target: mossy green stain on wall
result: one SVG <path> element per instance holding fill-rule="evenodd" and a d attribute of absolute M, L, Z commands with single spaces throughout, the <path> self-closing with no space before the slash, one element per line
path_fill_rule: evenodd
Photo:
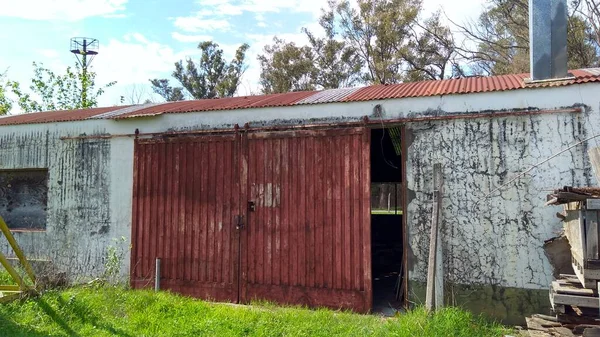
<path fill-rule="evenodd" d="M 476 314 L 480 314 L 487 318 L 495 320 L 508 325 L 525 325 L 525 317 L 535 314 L 550 314 L 551 308 L 549 300 L 549 289 L 529 289 L 505 287 L 486 285 L 466 285 L 444 284 L 445 305 L 453 305 L 470 311 Z M 409 281 L 409 300 L 411 304 L 423 304 L 425 300 L 426 287 L 423 282 Z"/>

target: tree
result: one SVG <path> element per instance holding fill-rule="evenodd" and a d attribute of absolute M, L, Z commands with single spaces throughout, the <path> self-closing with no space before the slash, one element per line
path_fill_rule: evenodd
<path fill-rule="evenodd" d="M 153 91 L 163 97 L 167 102 L 179 101 L 186 100 L 185 95 L 182 87 L 170 87 L 169 80 L 165 79 L 151 79 L 150 82 L 151 82 Z"/>
<path fill-rule="evenodd" d="M 7 84 L 5 83 L 5 79 L 6 73 L 2 73 L 1 75 L 0 73 L 0 115 L 5 115 L 10 111 L 12 107 L 12 103 L 8 97 L 6 96 L 7 90 Z"/>
<path fill-rule="evenodd" d="M 362 62 L 356 49 L 347 42 L 337 38 L 339 34 L 336 29 L 336 25 L 335 16 L 333 10 L 336 2 L 329 0 L 329 10 L 322 9 L 322 14 L 318 22 L 325 32 L 325 38 L 317 38 L 312 32 L 305 28 L 303 30 L 307 37 L 313 54 L 315 67 L 318 69 L 313 82 L 322 89 L 332 89 L 344 87 L 349 87 L 361 81 Z"/>
<path fill-rule="evenodd" d="M 152 103 L 152 101 L 148 98 L 147 87 L 136 84 L 133 84 L 128 87 L 125 94 L 120 96 L 120 103 L 123 104 L 134 105 Z"/>
<path fill-rule="evenodd" d="M 600 0 L 574 0 L 572 4 L 573 9 L 574 13 L 578 14 L 583 20 L 589 24 L 588 29 L 589 34 L 589 38 L 594 41 L 596 48 L 600 48 Z"/>
<path fill-rule="evenodd" d="M 219 49 L 219 45 L 211 41 L 206 41 L 199 44 L 198 48 L 201 50 L 201 56 L 198 64 L 188 58 L 185 63 L 181 60 L 175 64 L 175 70 L 172 75 L 180 83 L 182 87 L 171 87 L 167 79 L 150 79 L 154 91 L 163 97 L 166 101 L 182 100 L 185 96 L 183 89 L 192 97 L 196 99 L 214 98 L 221 97 L 230 97 L 234 95 L 240 83 L 240 80 L 247 67 L 244 63 L 245 59 L 245 55 L 249 47 L 248 43 L 241 45 L 237 50 L 234 58 L 230 63 L 226 64 L 223 55 L 223 50 Z"/>
<path fill-rule="evenodd" d="M 83 109 L 96 107 L 98 98 L 103 94 L 105 89 L 114 85 L 117 82 L 111 82 L 95 90 L 95 81 L 96 73 L 91 71 L 83 72 L 78 63 L 75 64 L 75 68 L 67 67 L 66 71 L 64 75 L 58 75 L 49 69 L 42 66 L 44 65 L 33 62 L 34 76 L 29 87 L 30 93 L 23 91 L 18 83 L 14 81 L 8 81 L 8 87 L 17 96 L 17 103 L 23 112 L 31 112 L 57 110 L 64 110 Z"/>
<path fill-rule="evenodd" d="M 411 32 L 407 47 L 402 54 L 404 59 L 408 65 L 404 81 L 410 81 L 433 80 L 444 79 L 450 75 L 455 76 L 465 76 L 462 72 L 459 64 L 455 57 L 456 55 L 455 43 L 450 28 L 442 24 L 439 11 L 423 22 L 416 21 L 414 26 L 410 30 Z"/>
<path fill-rule="evenodd" d="M 339 19 L 341 30 L 341 35 L 354 47 L 361 59 L 365 69 L 362 77 L 366 82 L 376 84 L 387 84 L 403 82 L 403 71 L 406 65 L 404 57 L 407 53 L 408 43 L 411 33 L 410 28 L 415 22 L 421 9 L 421 0 L 358 0 L 358 9 L 354 9 L 348 0 L 343 0 L 335 5 L 335 11 Z"/>
<path fill-rule="evenodd" d="M 467 37 L 467 44 L 458 48 L 464 59 L 470 62 L 475 73 L 486 75 L 498 75 L 512 73 L 521 73 L 529 71 L 529 11 L 528 0 L 488 0 L 486 9 L 479 17 L 478 21 L 469 23 L 463 25 L 453 22 Z M 577 13 L 577 9 L 571 6 L 569 15 L 567 48 L 570 68 L 581 68 L 594 66 L 598 64 L 599 49 L 593 45 L 593 39 L 590 38 L 592 29 L 581 14 Z M 595 0 L 586 0 L 591 2 Z"/>
<path fill-rule="evenodd" d="M 311 50 L 308 46 L 298 47 L 292 42 L 286 43 L 284 40 L 274 37 L 272 45 L 265 46 L 263 50 L 264 54 L 257 56 L 261 66 L 260 82 L 263 93 L 268 94 L 294 91 L 315 90 L 315 78 L 317 73 L 317 69 L 314 64 L 314 57 Z"/>

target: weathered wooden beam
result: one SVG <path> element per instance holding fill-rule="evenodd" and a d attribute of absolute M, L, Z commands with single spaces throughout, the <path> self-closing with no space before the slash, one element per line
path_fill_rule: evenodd
<path fill-rule="evenodd" d="M 595 174 L 598 184 L 600 184 L 600 147 L 596 147 L 588 150 L 588 154 L 594 174 Z"/>
<path fill-rule="evenodd" d="M 438 253 L 438 228 L 441 198 L 442 172 L 441 164 L 437 163 L 433 165 L 433 201 L 431 226 L 430 243 L 428 269 L 426 295 L 426 310 L 433 310 L 434 306 L 436 285 L 436 260 Z"/>
<path fill-rule="evenodd" d="M 553 293 L 552 295 L 554 304 L 572 305 L 580 307 L 591 308 L 600 308 L 599 301 L 598 297 L 581 296 L 564 294 Z"/>
<path fill-rule="evenodd" d="M 0 263 L 7 271 L 20 288 L 22 290 L 26 289 L 26 285 L 21 277 L 6 258 L 3 253 L 0 252 Z"/>
<path fill-rule="evenodd" d="M 0 215 L 0 229 L 3 233 L 19 260 L 21 264 L 24 268 L 26 273 L 27 273 L 34 285 L 36 280 L 35 275 L 31 266 L 25 257 L 25 256 L 8 227 L 3 218 Z"/>
<path fill-rule="evenodd" d="M 567 284 L 562 284 L 558 281 L 553 281 L 552 284 L 552 288 L 556 293 L 576 295 L 583 296 L 594 296 L 594 290 L 580 287 L 575 287 L 571 285 Z"/>
<path fill-rule="evenodd" d="M 17 285 L 0 285 L 0 292 L 13 291 L 19 291 L 21 290 L 19 286 Z"/>
<path fill-rule="evenodd" d="M 585 211 L 586 220 L 585 218 L 586 240 L 586 259 L 591 260 L 596 260 L 599 258 L 598 239 L 598 218 L 597 211 L 593 210 Z M 587 267 L 587 263 L 583 265 Z"/>

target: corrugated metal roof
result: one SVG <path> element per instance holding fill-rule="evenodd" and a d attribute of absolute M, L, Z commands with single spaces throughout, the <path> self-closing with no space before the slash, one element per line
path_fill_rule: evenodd
<path fill-rule="evenodd" d="M 60 122 L 82 120 L 115 110 L 125 108 L 124 106 L 118 107 L 112 106 L 114 107 L 108 107 L 84 109 L 73 110 L 51 111 L 32 113 L 28 113 L 16 115 L 11 115 L 0 118 L 0 125 L 32 124 L 39 123 Z"/>
<path fill-rule="evenodd" d="M 490 77 L 474 77 L 433 81 L 428 81 L 405 83 L 390 85 L 379 85 L 363 88 L 355 93 L 342 100 L 347 102 L 386 99 L 393 99 L 413 97 L 421 97 L 473 93 L 512 90 L 524 87 L 524 80 L 528 74 L 518 74 L 516 75 L 505 75 Z"/>
<path fill-rule="evenodd" d="M 274 107 L 310 104 L 319 104 L 337 102 L 350 102 L 389 99 L 398 99 L 410 97 L 423 97 L 513 90 L 527 88 L 553 87 L 593 82 L 600 82 L 600 68 L 590 68 L 570 71 L 574 77 L 562 80 L 528 83 L 525 80 L 530 74 L 517 74 L 486 77 L 474 77 L 433 81 L 427 81 L 387 85 L 378 85 L 360 88 L 331 89 L 318 92 L 314 91 L 284 93 L 280 94 L 214 99 L 208 99 L 122 107 L 113 107 L 66 111 L 56 111 L 8 116 L 0 119 L 0 125 L 72 121 L 93 118 L 118 119 L 159 115 L 166 113 L 178 113 Z"/>
<path fill-rule="evenodd" d="M 326 103 L 337 102 L 341 101 L 348 96 L 361 89 L 362 88 L 342 88 L 340 89 L 330 89 L 321 91 L 314 94 L 302 100 L 295 103 L 296 105 L 307 104 L 313 104 Z"/>
<path fill-rule="evenodd" d="M 165 104 L 163 103 L 150 103 L 148 104 L 136 105 L 124 107 L 117 107 L 117 109 L 91 117 L 93 119 L 107 119 L 125 114 L 127 114 L 143 109 L 155 106 Z"/>
<path fill-rule="evenodd" d="M 583 69 L 581 70 L 587 72 L 595 76 L 600 76 L 600 68 L 585 68 L 587 69 Z"/>
<path fill-rule="evenodd" d="M 172 102 L 158 105 L 144 109 L 114 117 L 116 119 L 138 117 L 168 113 L 180 113 L 202 111 L 228 110 L 254 108 L 274 107 L 294 105 L 297 102 L 316 93 L 315 91 L 307 91 L 305 92 L 297 92 L 278 94 L 254 96 L 232 97 L 216 99 L 209 99 Z"/>

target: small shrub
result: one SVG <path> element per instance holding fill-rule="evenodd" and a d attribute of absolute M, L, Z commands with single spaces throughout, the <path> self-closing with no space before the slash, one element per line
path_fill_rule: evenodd
<path fill-rule="evenodd" d="M 118 284 L 120 280 L 120 272 L 123 265 L 123 261 L 126 255 L 127 251 L 123 246 L 127 244 L 127 240 L 124 236 L 119 239 L 113 239 L 114 245 L 107 246 L 106 256 L 104 266 L 105 270 L 102 278 L 111 284 Z"/>

